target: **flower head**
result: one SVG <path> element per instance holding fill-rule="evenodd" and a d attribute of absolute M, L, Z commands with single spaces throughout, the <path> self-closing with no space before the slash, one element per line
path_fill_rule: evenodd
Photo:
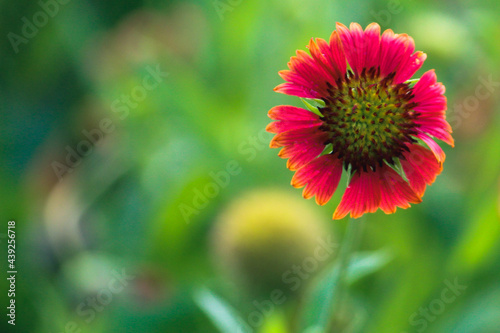
<path fill-rule="evenodd" d="M 288 64 L 289 69 L 278 73 L 286 82 L 276 87 L 275 91 L 304 98 L 314 99 L 318 107 L 312 111 L 292 106 L 277 106 L 269 111 L 269 117 L 278 121 L 268 124 L 267 131 L 277 134 L 270 143 L 271 148 L 283 147 L 278 156 L 288 159 L 287 167 L 296 172 L 292 180 L 292 185 L 297 188 L 304 187 L 303 196 L 309 198 L 316 195 L 316 202 L 321 205 L 328 202 L 338 186 L 343 168 L 350 173 L 350 182 L 332 218 L 339 219 L 349 214 L 355 219 L 367 212 L 374 212 L 379 208 L 386 213 L 394 213 L 397 207 L 406 208 L 412 203 L 419 203 L 427 185 L 431 185 L 441 170 L 446 155 L 433 138 L 441 140 L 453 146 L 450 126 L 444 118 L 447 105 L 444 86 L 438 82 L 434 70 L 426 72 L 419 80 L 409 80 L 426 60 L 426 53 L 415 51 L 414 40 L 406 34 L 396 34 L 391 30 L 386 30 L 381 36 L 379 24 L 372 23 L 363 31 L 359 24 L 353 22 L 349 28 L 337 22 L 337 30 L 333 32 L 328 43 L 322 39 L 311 40 L 308 46 L 311 56 L 300 49 Z"/>

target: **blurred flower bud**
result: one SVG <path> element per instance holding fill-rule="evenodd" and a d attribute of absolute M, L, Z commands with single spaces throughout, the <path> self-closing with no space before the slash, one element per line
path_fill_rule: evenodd
<path fill-rule="evenodd" d="M 212 239 L 213 246 L 216 258 L 221 267 L 238 283 L 246 285 L 252 293 L 267 295 L 273 290 L 279 289 L 286 295 L 291 295 L 305 285 L 315 273 L 319 272 L 322 266 L 335 256 L 336 244 L 320 218 L 309 206 L 307 202 L 284 191 L 263 189 L 254 191 L 243 195 L 232 203 L 219 217 L 216 224 Z"/>

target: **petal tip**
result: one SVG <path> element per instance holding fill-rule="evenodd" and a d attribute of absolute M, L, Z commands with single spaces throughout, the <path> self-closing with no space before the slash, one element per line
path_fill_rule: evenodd
<path fill-rule="evenodd" d="M 318 196 L 316 196 L 316 203 L 320 206 L 324 206 L 327 202 L 328 204 L 329 198 L 328 200 L 324 199 L 318 198 Z"/>
<path fill-rule="evenodd" d="M 276 133 L 276 128 L 274 127 L 276 127 L 275 123 L 277 122 L 273 122 L 269 123 L 266 127 L 266 131 L 270 133 Z"/>

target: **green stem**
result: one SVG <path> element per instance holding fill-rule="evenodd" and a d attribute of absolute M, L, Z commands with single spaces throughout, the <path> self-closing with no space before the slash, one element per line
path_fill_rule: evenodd
<path fill-rule="evenodd" d="M 364 218 L 356 219 L 351 218 L 348 222 L 344 239 L 343 238 L 338 260 L 338 279 L 336 288 L 335 299 L 333 300 L 331 310 L 329 314 L 329 324 L 326 326 L 325 333 L 329 332 L 329 328 L 333 325 L 334 316 L 340 309 L 348 290 L 347 281 L 347 274 L 351 255 L 357 246 L 362 231 Z"/>

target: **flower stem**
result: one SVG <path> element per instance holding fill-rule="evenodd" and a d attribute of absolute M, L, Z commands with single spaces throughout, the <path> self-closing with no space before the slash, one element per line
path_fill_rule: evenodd
<path fill-rule="evenodd" d="M 345 235 L 341 246 L 338 261 L 338 279 L 336 288 L 337 290 L 335 300 L 333 300 L 329 319 L 329 323 L 326 327 L 325 333 L 331 332 L 329 330 L 333 324 L 336 315 L 341 309 L 348 291 L 347 274 L 351 255 L 357 246 L 359 241 L 364 223 L 364 218 L 356 219 L 351 218 L 348 222 Z"/>

